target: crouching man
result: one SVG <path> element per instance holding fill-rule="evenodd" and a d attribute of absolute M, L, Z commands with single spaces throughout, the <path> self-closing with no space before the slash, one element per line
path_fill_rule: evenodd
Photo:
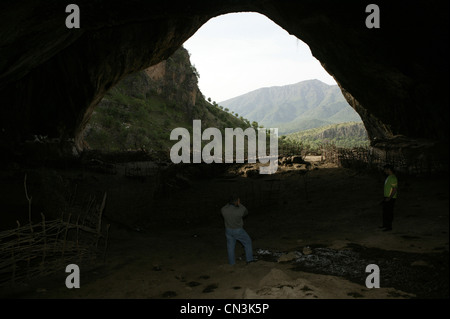
<path fill-rule="evenodd" d="M 228 204 L 222 207 L 221 211 L 225 224 L 225 233 L 227 242 L 228 261 L 230 265 L 235 265 L 235 249 L 236 241 L 239 241 L 244 246 L 247 264 L 254 261 L 253 257 L 252 242 L 250 237 L 243 227 L 243 217 L 248 215 L 248 210 L 244 205 L 240 204 L 240 200 L 236 193 L 230 197 Z"/>

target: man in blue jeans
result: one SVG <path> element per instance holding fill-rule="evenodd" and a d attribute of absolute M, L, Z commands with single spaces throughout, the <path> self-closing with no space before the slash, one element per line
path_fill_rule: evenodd
<path fill-rule="evenodd" d="M 224 219 L 225 225 L 225 232 L 227 240 L 227 244 L 228 258 L 229 264 L 234 265 L 235 263 L 235 246 L 237 240 L 241 242 L 244 246 L 247 264 L 253 262 L 253 258 L 252 241 L 250 237 L 247 233 L 243 228 L 243 217 L 248 215 L 248 211 L 246 207 L 240 203 L 239 197 L 234 193 L 230 198 L 229 203 L 223 207 L 222 206 L 221 212 Z"/>

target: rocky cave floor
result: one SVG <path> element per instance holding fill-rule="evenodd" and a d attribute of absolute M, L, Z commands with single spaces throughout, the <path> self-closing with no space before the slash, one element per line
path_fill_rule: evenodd
<path fill-rule="evenodd" d="M 254 169 L 253 165 L 234 166 L 229 170 L 202 177 L 196 175 L 204 168 L 186 169 L 191 173 L 177 172 L 172 179 L 166 179 L 163 190 L 155 188 L 155 177 L 130 178 L 118 170 L 111 174 L 85 169 L 50 169 L 29 171 L 29 192 L 35 194 L 35 210 L 42 209 L 39 205 L 39 190 L 51 194 L 58 186 L 57 179 L 71 189 L 76 185 L 79 202 L 89 194 L 108 194 L 103 215 L 103 225 L 111 223 L 106 253 L 93 262 L 73 261 L 80 266 L 81 288 L 68 290 L 64 283 L 67 275 L 63 268 L 53 274 L 2 288 L 2 296 L 8 298 L 178 298 L 186 299 L 293 298 L 327 299 L 378 298 L 448 298 L 449 268 L 448 240 L 449 221 L 448 176 L 399 176 L 399 198 L 396 204 L 393 231 L 384 232 L 378 228 L 381 221 L 381 198 L 384 176 L 379 172 L 357 171 L 319 162 L 316 158 L 310 158 L 313 164 L 309 171 L 302 165 L 280 166 L 276 174 L 245 177 L 245 170 Z M 244 227 L 252 238 L 256 262 L 247 265 L 243 259 L 244 251 L 239 244 L 236 249 L 237 263 L 233 267 L 227 264 L 226 243 L 220 209 L 226 202 L 228 194 L 233 191 L 239 192 L 242 202 L 250 210 Z M 16 172 L 3 172 L 2 193 L 8 189 L 12 192 L 6 211 L 28 210 L 23 193 L 23 170 L 16 168 Z M 377 264 L 380 270 L 380 288 L 369 289 L 365 285 L 368 264 Z M 53 176 L 33 186 L 33 176 Z M 15 217 L 6 215 L 3 225 L 11 225 Z M 12 200 L 22 202 L 14 206 Z"/>

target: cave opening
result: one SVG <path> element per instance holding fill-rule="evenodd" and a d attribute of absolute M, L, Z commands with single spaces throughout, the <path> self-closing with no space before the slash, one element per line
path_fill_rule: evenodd
<path fill-rule="evenodd" d="M 25 257 L 8 253 L 2 261 L 14 261 L 10 264 L 1 263 L 0 280 L 27 279 L 45 275 L 56 255 L 65 257 L 62 262 L 72 262 L 71 258 L 82 257 L 81 266 L 92 257 L 82 249 L 77 230 L 95 231 L 82 239 L 101 250 L 94 269 L 82 270 L 82 290 L 69 290 L 63 285 L 64 267 L 56 268 L 56 275 L 28 286 L 16 286 L 18 296 L 46 298 L 58 297 L 93 298 L 99 297 L 124 298 L 207 298 L 212 296 L 226 298 L 292 297 L 297 298 L 381 298 L 411 298 L 419 296 L 448 297 L 448 286 L 438 277 L 448 271 L 448 180 L 445 176 L 432 177 L 418 168 L 417 175 L 400 175 L 401 186 L 394 231 L 385 234 L 377 229 L 380 217 L 379 194 L 384 178 L 376 168 L 392 159 L 381 153 L 382 163 L 374 163 L 373 170 L 352 165 L 361 161 L 349 153 L 350 168 L 323 162 L 321 156 L 305 158 L 290 155 L 280 159 L 281 170 L 277 176 L 260 176 L 252 165 L 172 165 L 160 160 L 164 154 L 147 155 L 145 150 L 116 154 L 85 152 L 75 161 L 67 160 L 67 150 L 55 150 L 38 140 L 40 158 L 22 156 L 22 161 L 10 162 L 2 172 L 2 193 L 10 197 L 3 202 L 2 226 L 2 240 L 15 239 L 14 252 L 24 252 L 31 247 L 31 254 Z M 318 55 L 340 77 L 348 101 L 361 112 L 367 112 L 362 106 L 371 105 L 370 111 L 382 115 L 383 106 L 398 91 L 398 103 L 409 92 L 411 81 L 401 72 L 408 61 L 389 69 L 396 59 L 380 62 L 377 58 L 381 50 L 376 50 L 370 66 L 384 74 L 371 77 L 363 58 L 374 47 L 365 43 L 357 54 L 347 49 L 366 36 L 366 30 L 355 29 L 355 21 L 350 18 L 361 9 L 360 5 L 341 10 L 330 2 L 330 6 L 308 4 L 311 10 L 288 10 L 289 6 L 267 2 L 269 7 L 260 9 L 295 33 L 304 33 Z M 89 76 L 74 72 L 73 84 L 85 88 L 77 97 L 69 96 L 67 109 L 76 114 L 86 112 L 86 105 L 101 96 L 91 92 L 102 92 L 130 69 L 141 69 L 144 64 L 139 58 L 119 62 L 104 74 L 97 58 L 106 52 L 114 52 L 107 37 L 90 57 L 93 62 L 76 60 L 85 56 L 83 46 L 106 35 L 117 35 L 120 27 L 97 28 L 81 37 L 74 54 L 67 50 L 30 75 L 17 88 L 40 94 L 24 95 L 20 102 L 55 105 L 67 98 L 63 93 L 52 95 L 46 91 L 43 79 L 53 79 L 62 64 L 69 69 L 77 69 L 82 61 L 93 70 Z M 237 246 L 238 265 L 234 268 L 227 266 L 224 227 L 219 211 L 230 192 L 237 192 L 250 212 L 244 226 L 252 237 L 256 254 L 271 256 L 248 266 L 244 263 L 242 247 Z M 388 279 L 388 290 L 366 290 L 359 267 L 357 283 L 328 276 L 333 273 L 314 274 L 306 267 L 291 268 L 300 256 L 309 263 L 316 259 L 328 267 L 341 255 L 347 272 L 374 260 L 389 266 L 390 276 L 403 272 L 398 281 Z M 182 23 L 175 19 L 161 24 L 160 32 L 164 35 L 166 24 L 172 37 L 166 42 L 154 35 L 165 47 L 156 53 L 155 63 L 163 60 L 165 52 L 173 51 L 203 22 L 223 11 L 213 4 L 213 12 L 198 18 L 182 20 L 192 28 L 183 32 Z M 151 103 L 138 105 L 144 109 L 150 107 L 162 113 L 173 109 L 172 117 L 181 123 L 177 107 L 155 98 L 156 92 L 146 92 L 138 89 L 131 100 L 152 97 Z M 349 54 L 343 61 L 354 60 L 362 66 L 345 73 L 336 58 L 344 55 L 328 51 L 334 45 Z M 372 137 L 380 138 L 392 130 L 379 125 L 381 121 L 364 113 L 364 122 L 369 121 Z M 398 124 L 391 121 L 395 133 L 404 132 L 420 138 L 420 129 L 408 129 L 409 114 Z M 421 123 L 425 137 L 439 137 L 442 119 L 438 119 L 436 127 Z M 141 47 L 141 38 L 129 39 L 125 33 L 114 39 L 130 44 L 132 48 Z M 354 257 L 362 251 L 359 245 L 381 247 L 382 251 L 368 251 L 361 260 Z M 121 25 L 128 31 L 139 30 L 153 23 L 147 24 L 140 22 Z M 118 89 L 108 102 L 129 102 Z M 80 118 L 58 128 L 73 133 L 74 121 L 79 126 Z M 346 34 L 334 42 L 330 39 L 339 34 L 330 31 L 330 25 Z M 123 130 L 128 130 L 126 114 L 118 112 Z M 404 165 L 415 168 L 417 149 L 412 149 L 412 160 Z M 422 66 L 408 70 L 423 80 Z M 186 113 L 193 115 L 201 112 L 193 103 Z M 419 285 L 425 280 L 434 283 L 424 292 Z M 323 49 L 311 39 L 325 36 Z M 53 241 L 37 240 L 42 233 L 51 235 Z M 429 88 L 429 83 L 416 90 L 417 97 Z M 334 12 L 342 13 L 344 22 L 338 24 Z M 298 12 L 310 12 L 311 16 L 297 19 Z M 5 93 L 5 101 L 14 106 L 15 100 Z M 131 57 L 134 51 L 130 49 L 120 57 Z M 184 94 L 175 89 L 171 94 L 176 98 Z M 405 256 L 399 253 L 388 254 L 387 250 L 411 253 Z M 394 152 L 405 145 L 396 144 L 390 147 Z M 309 27 L 319 25 L 314 37 Z M 157 68 L 148 76 L 158 78 Z M 431 105 L 439 100 L 439 96 L 432 96 Z M 404 110 L 406 103 L 399 103 L 398 110 Z M 53 161 L 62 153 L 65 160 Z M 41 114 L 35 110 L 26 117 Z M 157 131 L 156 136 L 163 136 L 165 131 Z M 423 281 L 410 282 L 417 276 Z M 188 88 L 196 81 L 186 81 Z M 148 140 L 138 142 L 148 147 Z M 82 104 L 81 111 L 72 106 Z M 371 98 L 378 93 L 380 101 Z M 136 75 L 130 85 L 140 79 Z M 43 244 L 37 251 L 35 243 Z M 403 261 L 391 263 L 390 258 Z M 105 123 L 113 124 L 108 116 Z M 37 120 L 34 128 L 41 129 Z M 169 57 L 175 65 L 177 58 Z M 55 123 L 65 123 L 59 118 Z M 189 67 L 189 74 L 196 73 Z M 11 256 L 18 256 L 17 263 Z"/>
<path fill-rule="evenodd" d="M 158 152 L 171 146 L 167 137 L 174 128 L 184 125 L 192 129 L 192 119 L 201 119 L 208 126 L 229 127 L 236 126 L 277 128 L 284 141 L 288 141 L 284 135 L 290 134 L 296 143 L 301 144 L 306 141 L 291 135 L 298 131 L 331 126 L 310 134 L 316 134 L 302 148 L 312 148 L 319 154 L 322 142 L 340 147 L 368 146 L 369 140 L 360 116 L 346 101 L 335 81 L 312 55 L 307 45 L 287 32 L 265 16 L 257 13 L 232 13 L 213 18 L 205 24 L 182 45 L 188 52 L 177 52 L 166 60 L 126 79 L 105 96 L 95 110 L 82 135 L 87 148 L 109 150 L 151 149 Z M 219 119 L 216 124 L 205 116 L 211 105 L 215 108 L 211 115 Z M 255 96 L 252 101 L 229 101 L 240 97 L 245 100 L 244 94 Z M 230 121 L 221 111 L 225 111 L 244 122 Z M 158 115 L 165 111 L 169 116 L 165 119 Z M 127 112 L 140 114 L 136 120 Z M 142 118 L 148 119 L 150 125 L 143 124 Z M 177 113 L 187 113 L 185 119 Z M 335 126 L 340 122 L 347 125 Z M 118 104 L 126 105 L 119 109 Z"/>

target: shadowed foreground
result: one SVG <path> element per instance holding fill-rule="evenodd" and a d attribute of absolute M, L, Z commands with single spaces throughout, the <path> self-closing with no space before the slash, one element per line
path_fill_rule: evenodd
<path fill-rule="evenodd" d="M 381 207 L 379 203 L 384 177 L 376 172 L 358 172 L 315 161 L 309 171 L 300 166 L 280 167 L 276 175 L 246 177 L 235 173 L 250 166 L 235 167 L 210 179 L 186 178 L 183 190 L 153 193 L 156 200 L 152 200 L 147 181 L 89 172 L 79 183 L 79 189 L 107 190 L 108 196 L 104 217 L 111 226 L 105 263 L 100 257 L 96 263 L 87 265 L 79 264 L 81 273 L 81 288 L 69 290 L 64 283 L 67 275 L 64 270 L 26 284 L 17 284 L 13 289 L 3 293 L 5 297 L 28 298 L 242 298 L 448 298 L 448 180 L 440 177 L 399 177 L 399 198 L 396 204 L 393 231 L 384 232 L 377 228 L 381 221 Z M 234 267 L 227 264 L 225 235 L 220 210 L 231 190 L 241 193 L 241 202 L 248 207 L 250 213 L 243 226 L 253 239 L 254 254 L 258 261 L 248 265 L 240 258 Z M 381 289 L 367 289 L 365 267 L 372 263 L 379 265 Z M 237 244 L 236 257 L 243 256 L 244 248 Z M 119 205 L 126 198 L 134 199 Z"/>

